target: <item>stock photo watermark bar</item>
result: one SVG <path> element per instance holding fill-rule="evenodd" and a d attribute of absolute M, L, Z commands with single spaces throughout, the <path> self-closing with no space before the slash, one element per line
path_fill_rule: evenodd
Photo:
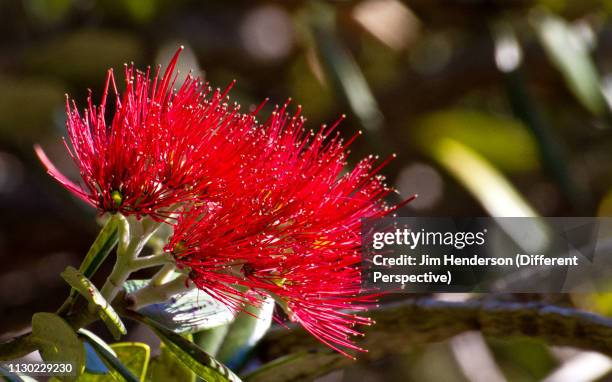
<path fill-rule="evenodd" d="M 403 217 L 382 219 L 375 221 L 365 220 L 362 228 L 363 250 L 363 285 L 367 288 L 376 287 L 386 291 L 411 292 L 494 292 L 527 293 L 612 292 L 612 284 L 606 281 L 612 273 L 612 218 L 579 217 L 533 218 L 518 217 L 500 218 L 479 218 Z"/>
<path fill-rule="evenodd" d="M 10 362 L 0 362 L 0 376 L 5 376 L 7 377 L 16 375 L 21 376 L 37 376 L 56 377 L 71 376 L 73 377 L 77 375 L 77 370 L 73 364 L 64 362 L 62 363 L 54 362 L 48 363 L 44 362 L 24 361 L 14 361 Z"/>

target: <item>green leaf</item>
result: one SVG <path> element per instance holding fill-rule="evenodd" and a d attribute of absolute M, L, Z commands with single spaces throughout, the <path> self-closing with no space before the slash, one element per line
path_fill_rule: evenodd
<path fill-rule="evenodd" d="M 103 375 L 109 374 L 109 369 L 92 346 L 88 341 L 84 341 L 84 343 L 86 354 L 86 359 L 85 370 L 84 374 L 88 374 Z"/>
<path fill-rule="evenodd" d="M 149 366 L 147 380 L 148 382 L 169 381 L 174 381 L 195 382 L 197 376 L 177 358 L 172 351 L 168 350 L 167 346 L 162 343 L 160 345 L 160 355 L 152 359 Z"/>
<path fill-rule="evenodd" d="M 119 343 L 111 344 L 111 348 L 115 351 L 117 356 L 125 366 L 137 376 L 142 381 L 146 378 L 149 363 L 150 353 L 150 348 L 147 344 L 138 342 L 123 342 Z"/>
<path fill-rule="evenodd" d="M 276 382 L 312 380 L 318 376 L 322 375 L 336 368 L 337 364 L 344 361 L 343 357 L 328 350 L 304 352 L 296 353 L 282 357 L 265 364 L 259 368 L 243 377 L 244 382 Z"/>
<path fill-rule="evenodd" d="M 177 333 L 191 333 L 219 326 L 231 322 L 234 318 L 233 313 L 222 303 L 200 290 L 195 289 L 175 296 L 169 301 L 164 303 L 149 305 L 139 310 L 139 313 L 150 318 L 165 327 Z M 149 280 L 129 280 L 124 284 L 124 288 L 128 294 L 133 293 L 148 284 Z"/>
<path fill-rule="evenodd" d="M 80 329 L 79 333 L 95 350 L 100 356 L 113 370 L 111 373 L 121 381 L 121 376 L 128 382 L 140 382 L 139 378 L 133 374 L 133 372 L 125 365 L 122 362 L 118 357 L 116 352 L 94 334 L 84 329 Z M 108 376 L 104 376 L 89 374 L 79 379 L 79 382 L 84 381 L 90 382 L 95 381 L 103 381 L 110 380 Z"/>
<path fill-rule="evenodd" d="M 93 276 L 93 275 L 118 242 L 118 235 L 119 219 L 113 216 L 108 219 L 89 250 L 79 268 L 79 270 L 84 276 L 89 278 Z"/>
<path fill-rule="evenodd" d="M 569 87 L 581 103 L 594 114 L 601 116 L 606 112 L 606 103 L 600 85 L 600 79 L 595 65 L 589 54 L 589 48 L 584 38 L 561 18 L 549 13 L 543 13 L 534 19 L 538 34 L 548 56 L 562 74 Z"/>
<path fill-rule="evenodd" d="M 85 371 L 77 380 L 77 382 L 112 382 L 117 381 L 122 382 L 123 378 L 113 369 L 108 366 L 106 361 L 104 361 L 89 341 L 95 341 L 100 346 L 104 348 L 113 355 L 117 355 L 114 352 L 106 342 L 93 333 L 84 329 L 80 329 L 76 332 L 87 339 L 83 340 L 86 351 L 86 360 Z M 87 336 L 83 333 L 86 332 Z"/>
<path fill-rule="evenodd" d="M 97 307 L 97 313 L 112 334 L 115 339 L 119 339 L 121 335 L 125 335 L 127 332 L 125 327 L 119 316 L 112 307 L 105 299 L 98 290 L 93 283 L 82 274 L 74 268 L 69 266 L 61 273 L 61 277 L 90 303 Z"/>
<path fill-rule="evenodd" d="M 272 298 L 269 298 L 258 307 L 251 306 L 247 307 L 247 311 L 238 313 L 234 321 L 230 326 L 229 330 L 217 354 L 218 359 L 232 369 L 236 369 L 242 366 L 248 355 L 248 354 L 265 334 L 271 325 L 275 303 Z"/>
<path fill-rule="evenodd" d="M 194 334 L 194 342 L 199 346 L 206 352 L 212 356 L 216 357 L 227 334 L 229 330 L 229 324 L 228 324 L 209 329 L 204 330 Z"/>
<path fill-rule="evenodd" d="M 95 273 L 99 267 L 109 255 L 113 248 L 117 245 L 119 236 L 118 230 L 119 224 L 119 218 L 112 216 L 106 222 L 102 228 L 94 242 L 87 253 L 78 270 L 87 278 L 91 278 Z M 70 309 L 78 294 L 77 290 L 72 287 L 69 296 L 67 300 L 59 311 Z"/>
<path fill-rule="evenodd" d="M 183 337 L 167 329 L 158 323 L 146 317 L 142 316 L 138 318 L 153 329 L 161 340 L 185 366 L 189 367 L 196 375 L 208 382 L 241 382 L 240 378 L 234 374 L 231 370 L 209 355 L 196 345 Z"/>
<path fill-rule="evenodd" d="M 90 343 L 94 342 L 96 343 L 91 345 L 95 349 L 102 348 L 106 351 L 116 356 L 115 351 L 110 347 L 111 346 L 94 333 L 86 329 L 82 328 L 77 331 L 77 334 L 86 339 L 86 342 Z"/>
<path fill-rule="evenodd" d="M 56 314 L 43 312 L 34 314 L 32 320 L 32 339 L 37 345 L 42 358 L 46 362 L 71 363 L 78 376 L 82 373 L 85 365 L 85 350 L 83 344 L 72 327 L 63 319 Z"/>
<path fill-rule="evenodd" d="M 96 374 L 90 373 L 86 371 L 80 376 L 78 378 L 76 382 L 123 382 L 125 381 L 115 370 L 111 370 L 106 374 Z"/>

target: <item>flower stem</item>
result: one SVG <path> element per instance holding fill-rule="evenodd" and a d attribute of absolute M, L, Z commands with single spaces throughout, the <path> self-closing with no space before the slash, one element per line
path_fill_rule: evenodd
<path fill-rule="evenodd" d="M 170 266 L 173 270 L 174 266 L 168 254 L 162 253 L 163 254 L 158 254 L 144 257 L 136 258 L 130 263 L 130 267 L 132 272 L 142 269 L 163 265 L 164 265 L 164 268 Z"/>
<path fill-rule="evenodd" d="M 101 290 L 103 297 L 116 308 L 124 309 L 125 303 L 124 297 L 116 298 L 123 285 L 132 272 L 142 269 L 167 264 L 163 269 L 170 265 L 174 266 L 170 257 L 164 253 L 142 257 L 137 257 L 159 227 L 160 223 L 146 220 L 140 221 L 117 214 L 109 220 L 98 237 L 97 241 L 110 226 L 113 219 L 117 223 L 119 236 L 116 261 L 112 270 Z M 36 350 L 38 345 L 32 339 L 32 334 L 28 333 L 14 338 L 5 342 L 0 343 L 0 361 L 11 360 L 22 357 Z M 74 302 L 70 297 L 56 313 L 63 317 L 75 330 L 85 326 L 97 320 L 98 316 L 88 309 L 76 309 L 72 312 L 70 308 Z M 181 281 L 174 281 L 164 285 L 161 291 L 156 291 L 160 296 L 170 292 L 162 292 L 166 289 L 179 292 L 187 289 L 186 278 Z M 178 285 L 182 283 L 182 288 Z"/>
<path fill-rule="evenodd" d="M 131 273 L 136 270 L 151 266 L 161 265 L 165 259 L 156 255 L 138 259 L 138 256 L 148 241 L 159 226 L 159 223 L 147 224 L 136 221 L 130 217 L 131 222 L 124 218 L 124 223 L 119 226 L 120 235 L 119 244 L 117 251 L 117 257 L 114 267 L 102 288 L 101 293 L 107 301 L 112 301 L 116 296 Z"/>
<path fill-rule="evenodd" d="M 127 296 L 127 298 L 130 309 L 137 310 L 145 306 L 166 301 L 176 294 L 188 291 L 194 288 L 187 275 L 183 274 L 173 280 L 161 285 L 149 284 L 143 288 Z"/>
<path fill-rule="evenodd" d="M 155 274 L 151 280 L 150 284 L 154 286 L 159 286 L 165 283 L 167 280 L 169 276 L 175 269 L 176 268 L 174 263 L 167 263 Z"/>

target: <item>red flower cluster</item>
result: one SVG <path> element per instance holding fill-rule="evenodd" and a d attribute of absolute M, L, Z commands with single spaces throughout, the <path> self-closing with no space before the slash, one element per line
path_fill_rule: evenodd
<path fill-rule="evenodd" d="M 336 130 L 338 123 L 315 132 L 306 130 L 300 112 L 291 117 L 286 105 L 276 109 L 265 123 L 259 125 L 254 114 L 242 114 L 225 102 L 226 93 L 212 92 L 190 76 L 177 92 L 170 92 L 172 74 L 178 55 L 178 51 L 163 76 L 155 75 L 152 84 L 148 74 L 126 69 L 127 87 L 122 97 L 117 94 L 116 109 L 111 125 L 107 126 L 104 119 L 106 91 L 100 106 L 95 108 L 90 101 L 84 118 L 73 108 L 68 110 L 68 130 L 73 149 L 69 150 L 80 169 L 85 186 L 81 188 L 70 182 L 55 169 L 41 150 L 37 150 L 49 173 L 71 191 L 103 212 L 145 215 L 161 220 L 173 213 L 174 232 L 166 247 L 180 267 L 189 267 L 192 281 L 201 289 L 236 309 L 240 309 L 246 301 L 257 305 L 259 296 L 271 296 L 283 306 L 290 319 L 298 322 L 321 341 L 345 355 L 345 349 L 363 350 L 350 342 L 351 336 L 360 334 L 353 326 L 372 322 L 347 311 L 362 311 L 374 302 L 375 297 L 361 295 L 360 219 L 384 216 L 401 205 L 391 208 L 382 201 L 392 190 L 385 186 L 378 172 L 386 163 L 375 166 L 375 157 L 364 158 L 351 172 L 345 173 L 347 148 L 357 136 L 344 143 Z M 111 71 L 107 83 L 118 94 Z"/>
<path fill-rule="evenodd" d="M 87 107 L 82 116 L 74 103 L 67 99 L 67 127 L 72 149 L 66 142 L 66 148 L 81 172 L 84 188 L 74 184 L 56 169 L 39 146 L 35 147 L 37 154 L 51 175 L 79 198 L 96 207 L 101 212 L 119 212 L 125 215 L 147 215 L 157 220 L 165 220 L 179 206 L 218 190 L 217 173 L 224 173 L 225 167 L 235 164 L 236 145 L 240 143 L 239 138 L 253 126 L 253 117 L 240 114 L 237 106 L 230 107 L 225 101 L 230 87 L 223 92 L 219 90 L 213 91 L 189 75 L 177 92 L 170 92 L 175 80 L 172 76 L 181 50 L 179 49 L 160 78 L 159 68 L 153 79 L 150 78 L 150 69 L 143 73 L 130 66 L 125 68 L 126 86 L 122 96 L 118 92 L 112 69 L 108 71 L 103 97 L 99 106 L 94 106 L 90 94 Z M 115 94 L 115 110 L 109 126 L 105 116 L 109 89 Z"/>
<path fill-rule="evenodd" d="M 373 296 L 360 296 L 361 275 L 359 265 L 361 261 L 360 223 L 362 218 L 374 218 L 392 212 L 382 201 L 392 191 L 384 186 L 382 176 L 376 175 L 385 163 L 373 168 L 374 158 L 363 159 L 350 173 L 342 174 L 346 164 L 346 148 L 356 136 L 344 144 L 335 130 L 337 123 L 327 129 L 324 125 L 317 133 L 304 130 L 302 117 L 287 114 L 286 105 L 274 112 L 268 121 L 260 128 L 262 132 L 243 155 L 244 165 L 228 184 L 227 192 L 220 199 L 184 213 L 175 226 L 174 234 L 167 248 L 175 255 L 177 263 L 192 269 L 192 279 L 198 287 L 231 305 L 239 305 L 249 294 L 237 292 L 231 285 L 239 285 L 271 295 L 285 308 L 291 319 L 300 323 L 318 339 L 346 355 L 339 346 L 362 351 L 350 342 L 349 336 L 360 334 L 352 328 L 357 324 L 371 324 L 370 320 L 344 311 L 364 310 L 374 301 Z"/>

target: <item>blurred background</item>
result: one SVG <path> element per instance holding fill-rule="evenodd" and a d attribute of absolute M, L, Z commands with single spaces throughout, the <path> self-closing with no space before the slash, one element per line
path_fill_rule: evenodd
<path fill-rule="evenodd" d="M 47 176 L 33 154 L 32 145 L 40 142 L 56 165 L 76 180 L 78 176 L 60 141 L 65 132 L 65 92 L 83 106 L 89 88 L 99 100 L 106 70 L 132 61 L 139 67 L 166 62 L 180 44 L 186 47 L 179 65 L 182 74 L 192 70 L 215 86 L 224 87 L 233 79 L 238 80 L 231 96 L 247 108 L 271 98 L 261 117 L 291 96 L 295 105 L 302 104 L 311 129 L 347 114 L 341 133 L 348 137 L 361 130 L 364 134 L 353 146 L 353 161 L 368 154 L 398 155 L 385 171 L 389 184 L 396 187 L 402 197 L 420 194 L 405 212 L 411 215 L 444 216 L 612 216 L 612 9 L 612 1 L 529 0 L 444 0 L 286 1 L 106 0 L 0 0 L 0 265 L 0 339 L 25 329 L 33 312 L 57 309 L 68 289 L 57 274 L 68 265 L 77 265 L 98 231 L 94 213 Z M 587 380 L 557 379 L 560 372 L 580 370 L 594 380 L 609 375 L 612 362 L 601 355 L 548 348 L 534 341 L 485 341 L 478 333 L 468 333 L 452 340 L 384 358 L 376 364 L 359 364 L 325 377 L 323 381 L 488 381 Z M 612 312 L 612 299 L 601 296 L 573 296 L 566 303 L 607 314 Z"/>

